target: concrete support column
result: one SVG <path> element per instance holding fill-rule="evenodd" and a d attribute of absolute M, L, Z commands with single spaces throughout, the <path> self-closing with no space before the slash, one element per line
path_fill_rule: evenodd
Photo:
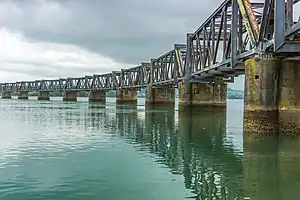
<path fill-rule="evenodd" d="M 38 100 L 50 100 L 50 96 L 49 92 L 43 91 L 42 91 L 39 93 Z"/>
<path fill-rule="evenodd" d="M 146 105 L 150 105 L 167 106 L 174 106 L 175 104 L 175 89 L 170 87 L 160 88 L 154 88 L 150 86 L 148 86 L 146 90 Z"/>
<path fill-rule="evenodd" d="M 11 99 L 12 97 L 11 93 L 12 94 L 11 92 L 3 92 L 2 95 L 2 99 Z"/>
<path fill-rule="evenodd" d="M 226 83 L 223 81 L 219 81 L 213 84 L 213 104 L 216 106 L 226 107 L 227 103 L 227 83 Z"/>
<path fill-rule="evenodd" d="M 191 101 L 193 105 L 198 105 L 211 106 L 213 103 L 213 84 L 201 83 L 194 83 L 192 84 L 191 85 Z"/>
<path fill-rule="evenodd" d="M 119 104 L 137 104 L 137 90 L 135 89 L 118 89 L 116 93 L 116 103 Z"/>
<path fill-rule="evenodd" d="M 263 134 L 272 134 L 278 131 L 278 112 L 277 108 L 278 92 L 278 85 L 280 65 L 281 61 L 273 58 L 257 58 L 255 59 L 250 59 L 245 62 L 245 76 L 244 109 L 244 132 L 249 134 L 250 133 L 255 133 L 259 132 Z"/>
<path fill-rule="evenodd" d="M 27 91 L 23 91 L 19 93 L 18 99 L 22 99 L 23 100 L 28 99 L 28 92 Z"/>
<path fill-rule="evenodd" d="M 77 92 L 75 91 L 68 91 L 66 92 L 65 92 L 63 97 L 63 101 L 77 101 Z"/>
<path fill-rule="evenodd" d="M 278 93 L 279 91 L 278 104 L 278 109 L 279 127 L 279 131 L 281 134 L 288 135 L 300 134 L 300 67 L 300 60 L 282 60 L 281 63 L 279 79 L 279 86 Z"/>
<path fill-rule="evenodd" d="M 212 84 L 202 83 L 184 83 L 180 82 L 179 85 L 179 104 L 182 105 L 192 105 L 207 106 L 211 106 L 213 103 L 213 86 Z"/>
<path fill-rule="evenodd" d="M 179 82 L 178 84 L 179 100 L 179 106 L 190 106 L 192 103 L 192 85 L 191 83 L 187 83 Z"/>
<path fill-rule="evenodd" d="M 180 82 L 179 85 L 179 106 L 195 106 L 204 108 L 219 107 L 226 107 L 227 89 L 227 84 L 223 82 L 211 83 L 184 83 Z"/>
<path fill-rule="evenodd" d="M 280 65 L 281 61 L 273 58 L 258 58 L 256 59 L 250 59 L 245 62 L 245 90 L 244 94 L 245 96 L 244 101 L 245 105 L 244 106 L 246 111 L 256 111 L 260 110 L 267 111 L 277 111 L 277 104 L 278 82 Z"/>
<path fill-rule="evenodd" d="M 106 91 L 102 90 L 100 92 L 100 90 L 98 91 L 91 91 L 89 95 L 89 101 L 92 102 L 101 102 L 105 103 L 106 99 Z"/>

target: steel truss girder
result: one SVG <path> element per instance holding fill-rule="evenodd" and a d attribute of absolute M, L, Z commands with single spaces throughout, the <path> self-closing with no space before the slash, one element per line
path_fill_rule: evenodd
<path fill-rule="evenodd" d="M 175 85 L 179 82 L 178 81 L 182 80 L 185 75 L 186 57 L 186 45 L 182 44 L 175 44 L 173 49 L 161 56 L 155 59 L 151 59 L 151 74 L 150 85 L 154 86 L 155 85 Z"/>
<path fill-rule="evenodd" d="M 243 62 L 250 57 L 265 53 L 281 54 L 285 54 L 289 56 L 299 56 L 300 48 L 299 42 L 295 39 L 299 39 L 300 22 L 295 23 L 292 18 L 293 14 L 293 7 L 299 0 L 272 0 L 260 0 L 262 2 L 250 3 L 250 0 L 225 0 L 201 26 L 193 33 L 187 34 L 187 64 L 185 81 L 204 81 L 211 80 L 212 82 L 221 77 L 233 77 L 243 73 Z M 219 68 L 230 68 L 224 71 Z M 215 71 L 222 72 L 217 74 Z"/>

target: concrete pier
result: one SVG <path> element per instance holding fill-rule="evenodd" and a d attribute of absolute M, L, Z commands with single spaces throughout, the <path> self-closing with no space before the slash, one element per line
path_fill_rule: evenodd
<path fill-rule="evenodd" d="M 215 106 L 226 107 L 227 105 L 227 84 L 223 81 L 218 81 L 213 84 L 213 105 Z"/>
<path fill-rule="evenodd" d="M 11 92 L 3 92 L 2 95 L 2 99 L 11 99 L 12 97 Z"/>
<path fill-rule="evenodd" d="M 244 100 L 245 106 L 244 106 L 246 111 L 277 111 L 277 102 L 278 84 L 280 61 L 273 58 L 258 58 L 256 59 L 250 59 L 245 62 L 245 96 Z"/>
<path fill-rule="evenodd" d="M 28 99 L 28 92 L 27 91 L 23 91 L 19 93 L 18 99 L 23 100 Z"/>
<path fill-rule="evenodd" d="M 118 89 L 116 93 L 116 103 L 119 104 L 137 104 L 137 90 L 135 89 Z"/>
<path fill-rule="evenodd" d="M 174 106 L 175 104 L 175 89 L 170 87 L 160 88 L 154 88 L 150 86 L 148 86 L 146 90 L 146 105 L 151 106 L 153 105 L 158 106 Z"/>
<path fill-rule="evenodd" d="M 184 83 L 180 82 L 179 85 L 179 105 L 180 107 L 191 106 L 195 106 L 201 108 L 213 108 L 215 107 L 226 108 L 227 102 L 227 84 L 223 82 L 209 83 Z"/>
<path fill-rule="evenodd" d="M 38 96 L 38 100 L 50 100 L 50 96 L 49 92 L 43 91 L 41 92 L 40 92 Z"/>
<path fill-rule="evenodd" d="M 102 90 L 98 90 L 100 91 L 91 91 L 89 95 L 89 102 L 98 102 L 105 103 L 106 101 L 106 91 Z"/>
<path fill-rule="evenodd" d="M 260 132 L 262 134 L 272 134 L 277 133 L 285 135 L 288 134 L 300 134 L 300 116 L 299 118 L 300 110 L 300 69 L 298 69 L 299 61 L 297 60 L 281 60 L 274 58 L 258 58 L 256 59 L 250 59 L 245 62 L 245 86 L 244 115 L 244 132 L 249 133 L 253 132 L 254 133 Z"/>
<path fill-rule="evenodd" d="M 278 106 L 278 115 L 280 127 L 279 125 L 279 131 L 281 134 L 288 135 L 300 134 L 300 67 L 299 69 L 300 64 L 300 60 L 282 60 L 281 63 L 279 79 L 279 86 L 278 93 L 279 91 Z"/>
<path fill-rule="evenodd" d="M 257 58 L 255 59 L 250 59 L 245 62 L 245 79 L 244 102 L 244 132 L 249 133 L 255 133 L 259 132 L 263 134 L 272 134 L 278 131 L 277 110 L 277 101 L 279 72 L 281 61 L 273 58 Z"/>
<path fill-rule="evenodd" d="M 63 101 L 77 101 L 77 92 L 75 91 L 67 91 L 69 92 L 65 92 L 63 97 Z"/>
<path fill-rule="evenodd" d="M 184 83 L 180 82 L 179 85 L 179 105 L 188 106 L 192 105 L 207 106 L 208 104 L 210 107 L 213 103 L 213 86 L 212 84 L 202 83 Z"/>

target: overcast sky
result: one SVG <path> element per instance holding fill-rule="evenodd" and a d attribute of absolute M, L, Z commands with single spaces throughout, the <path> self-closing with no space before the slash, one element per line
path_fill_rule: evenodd
<path fill-rule="evenodd" d="M 183 1 L 165 0 L 153 0 L 149 1 L 137 0 L 0 0 L 0 82 L 22 80 L 33 80 L 45 78 L 51 78 L 81 76 L 112 71 L 117 69 L 134 67 L 142 62 L 147 62 L 171 49 L 174 43 L 185 43 L 187 32 L 194 32 L 219 4 L 222 0 L 187 0 Z M 243 77 L 237 79 L 236 84 L 231 84 L 232 88 L 243 89 Z"/>

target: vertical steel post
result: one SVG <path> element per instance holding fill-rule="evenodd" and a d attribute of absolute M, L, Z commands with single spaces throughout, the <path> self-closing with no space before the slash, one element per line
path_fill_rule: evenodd
<path fill-rule="evenodd" d="M 155 59 L 151 59 L 150 74 L 150 85 L 152 88 L 154 81 L 154 69 L 153 71 Z"/>
<path fill-rule="evenodd" d="M 275 0 L 275 21 L 274 26 L 275 24 L 274 37 L 274 51 L 276 51 L 281 47 L 284 42 L 285 36 L 285 0 Z"/>
<path fill-rule="evenodd" d="M 144 71 L 144 67 L 145 69 L 144 63 L 142 63 L 139 69 L 140 69 L 140 75 L 139 79 L 140 77 L 140 83 L 142 89 L 144 86 L 144 73 L 143 75 Z"/>
<path fill-rule="evenodd" d="M 212 42 L 211 44 L 212 48 L 212 52 L 211 59 L 210 57 L 211 63 L 212 65 L 216 63 L 213 62 L 213 58 L 216 50 L 215 47 L 215 36 L 216 38 L 215 29 L 215 20 L 214 16 L 211 20 L 212 26 L 211 34 L 212 38 Z"/>
<path fill-rule="evenodd" d="M 237 42 L 238 34 L 237 36 L 238 26 L 238 7 L 237 0 L 232 0 L 232 11 L 231 28 L 231 65 L 232 69 L 236 64 L 237 48 Z"/>
<path fill-rule="evenodd" d="M 85 87 L 84 89 L 87 90 L 89 89 L 88 84 L 88 76 L 85 76 L 85 80 L 84 78 L 85 82 L 84 88 Z"/>
<path fill-rule="evenodd" d="M 179 52 L 180 51 L 177 45 L 175 43 L 174 48 L 174 56 L 173 54 L 174 60 L 173 59 L 174 65 L 174 86 L 176 86 L 178 82 L 179 66 L 179 62 L 178 58 Z"/>
<path fill-rule="evenodd" d="M 227 59 L 226 58 L 226 54 L 227 44 L 228 46 L 227 41 L 227 18 L 228 20 L 227 11 L 228 7 L 227 6 L 229 5 L 225 5 L 223 9 L 224 9 L 223 16 L 224 14 L 223 29 L 223 60 Z"/>
<path fill-rule="evenodd" d="M 289 30 L 293 25 L 293 0 L 287 0 L 287 4 L 286 15 L 287 23 Z"/>
<path fill-rule="evenodd" d="M 187 35 L 187 40 L 186 55 L 186 59 L 184 71 L 184 81 L 187 82 L 189 81 L 192 71 L 192 35 L 193 34 L 189 33 Z"/>

